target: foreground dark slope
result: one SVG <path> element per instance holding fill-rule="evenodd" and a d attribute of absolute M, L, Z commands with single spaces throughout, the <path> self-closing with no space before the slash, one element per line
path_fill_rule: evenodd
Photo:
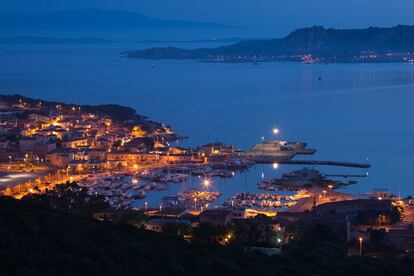
<path fill-rule="evenodd" d="M 0 201 L 0 255 L 1 259 L 0 270 L 0 275 L 140 275 L 144 274 L 159 275 L 173 274 L 178 275 L 208 275 L 207 272 L 218 273 L 236 273 L 241 275 L 256 267 L 253 260 L 244 257 L 245 264 L 235 261 L 227 260 L 228 255 L 233 257 L 232 253 L 214 248 L 190 246 L 187 242 L 145 231 L 141 231 L 127 225 L 104 223 L 92 220 L 84 219 L 50 210 L 28 202 L 18 201 L 2 197 Z M 252 268 L 248 268 L 249 262 Z"/>
<path fill-rule="evenodd" d="M 299 29 L 293 32 L 284 38 L 279 39 L 261 40 L 247 40 L 232 45 L 209 49 L 204 48 L 189 50 L 170 47 L 166 48 L 152 48 L 139 51 L 133 51 L 125 53 L 127 57 L 154 59 L 212 59 L 221 56 L 235 57 L 240 56 L 262 56 L 266 59 L 278 57 L 282 59 L 285 56 L 310 54 L 323 57 L 330 57 L 337 56 L 342 59 L 350 59 L 353 55 L 368 51 L 374 51 L 378 53 L 385 53 L 414 52 L 414 26 L 397 26 L 392 28 L 380 28 L 372 27 L 365 29 L 354 29 L 348 30 L 326 29 L 322 27 L 316 27 Z"/>
<path fill-rule="evenodd" d="M 136 229 L 128 225 L 104 223 L 58 212 L 27 201 L 19 201 L 5 197 L 0 197 L 0 275 L 176 275 L 374 275 L 413 275 L 413 264 L 366 258 L 346 258 L 344 247 L 325 228 L 315 229 L 301 240 L 291 243 L 282 256 L 272 257 L 243 253 L 243 249 L 235 247 L 220 247 L 211 243 L 188 243 L 174 237 L 161 235 Z"/>

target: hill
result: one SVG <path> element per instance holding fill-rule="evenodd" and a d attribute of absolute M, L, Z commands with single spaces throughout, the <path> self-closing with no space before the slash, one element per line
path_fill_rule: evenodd
<path fill-rule="evenodd" d="M 0 17 L 0 29 L 13 30 L 23 30 L 27 31 L 38 30 L 105 30 L 128 29 L 151 28 L 227 28 L 228 26 L 213 23 L 203 22 L 196 22 L 177 20 L 161 19 L 150 17 L 140 13 L 134 12 L 114 10 L 94 9 L 78 9 L 74 10 L 67 10 L 50 12 L 38 14 L 2 14 Z"/>
<path fill-rule="evenodd" d="M 41 101 L 43 108 L 53 108 L 57 105 L 61 106 L 62 108 L 69 109 L 75 106 L 79 107 L 85 112 L 96 113 L 111 116 L 114 120 L 124 121 L 129 120 L 146 121 L 147 117 L 140 115 L 136 113 L 135 109 L 128 107 L 115 104 L 93 105 L 84 105 L 70 104 L 59 102 L 54 102 L 46 101 L 39 99 L 35 99 L 17 94 L 15 95 L 4 95 L 0 94 L 0 100 L 10 105 L 18 104 L 20 100 L 21 101 L 34 106 Z"/>
<path fill-rule="evenodd" d="M 77 38 L 58 38 L 50 37 L 28 36 L 15 36 L 17 37 L 0 38 L 0 44 L 12 45 L 31 44 L 84 44 L 107 43 L 112 43 L 117 41 L 91 37 Z"/>
<path fill-rule="evenodd" d="M 0 197 L 0 268 L 0 275 L 177 275 L 334 275 L 390 275 L 412 275 L 414 270 L 411 262 L 399 262 L 382 259 L 346 257 L 344 247 L 324 228 L 315 229 L 302 239 L 295 242 L 291 242 L 281 256 L 268 257 L 260 254 L 244 253 L 242 248 L 234 247 L 223 247 L 213 243 L 203 242 L 188 243 L 174 236 L 162 235 L 138 229 L 125 224 L 106 223 L 52 210 L 33 202 L 24 200 L 19 201 L 6 197 Z"/>
<path fill-rule="evenodd" d="M 392 28 L 384 28 L 372 27 L 365 29 L 352 29 L 348 30 L 328 29 L 319 26 L 308 28 L 298 29 L 284 38 L 263 40 L 246 40 L 232 45 L 215 48 L 202 48 L 190 50 L 170 47 L 164 48 L 152 48 L 139 51 L 125 52 L 126 57 L 135 58 L 158 59 L 195 59 L 211 61 L 228 61 L 232 62 L 255 61 L 294 61 L 317 62 L 380 62 L 411 61 L 414 57 L 414 26 L 404 26 L 400 25 Z"/>

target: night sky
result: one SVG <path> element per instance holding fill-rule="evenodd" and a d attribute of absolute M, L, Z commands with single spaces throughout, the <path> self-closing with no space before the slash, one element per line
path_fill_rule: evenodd
<path fill-rule="evenodd" d="M 326 27 L 347 28 L 359 28 L 371 26 L 391 26 L 399 24 L 414 25 L 414 18 L 412 14 L 414 10 L 414 1 L 410 0 L 293 0 L 286 1 L 268 0 L 125 0 L 121 1 L 107 0 L 1 0 L 0 4 L 0 13 L 38 13 L 49 11 L 85 8 L 95 8 L 124 10 L 140 12 L 155 17 L 173 19 L 203 21 L 234 25 L 271 32 L 275 34 L 285 34 L 296 28 L 317 25 L 322 25 Z"/>

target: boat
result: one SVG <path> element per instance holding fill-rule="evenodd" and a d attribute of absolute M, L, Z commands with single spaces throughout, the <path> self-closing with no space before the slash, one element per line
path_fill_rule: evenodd
<path fill-rule="evenodd" d="M 269 180 L 265 180 L 258 184 L 257 183 L 257 188 L 269 191 L 278 190 L 295 190 L 303 188 L 307 189 L 316 186 L 326 188 L 330 185 L 332 185 L 331 188 L 335 189 L 356 183 L 356 181 L 341 182 L 339 181 L 327 179 L 325 175 L 316 170 L 305 167 L 302 169 L 283 174 L 281 178 L 276 178 Z"/>
<path fill-rule="evenodd" d="M 307 145 L 304 143 L 289 143 L 285 141 L 277 141 L 274 140 L 270 141 L 264 141 L 261 143 L 256 145 L 242 155 L 249 160 L 260 163 L 272 163 L 286 160 L 290 160 L 296 155 L 298 150 L 303 148 Z"/>

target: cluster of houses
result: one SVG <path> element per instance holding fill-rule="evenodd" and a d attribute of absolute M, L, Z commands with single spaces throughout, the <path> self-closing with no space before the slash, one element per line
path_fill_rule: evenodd
<path fill-rule="evenodd" d="M 41 163 L 51 164 L 59 168 L 70 169 L 74 172 L 120 168 L 124 167 L 133 168 L 139 165 L 147 165 L 181 163 L 202 163 L 206 157 L 203 151 L 195 151 L 171 146 L 170 143 L 174 142 L 177 138 L 176 134 L 167 126 L 147 120 L 133 121 L 135 120 L 122 121 L 116 120 L 108 115 L 84 112 L 80 106 L 47 105 L 41 102 L 28 104 L 21 100 L 14 103 L 0 102 L 0 162 L 10 162 Z"/>

